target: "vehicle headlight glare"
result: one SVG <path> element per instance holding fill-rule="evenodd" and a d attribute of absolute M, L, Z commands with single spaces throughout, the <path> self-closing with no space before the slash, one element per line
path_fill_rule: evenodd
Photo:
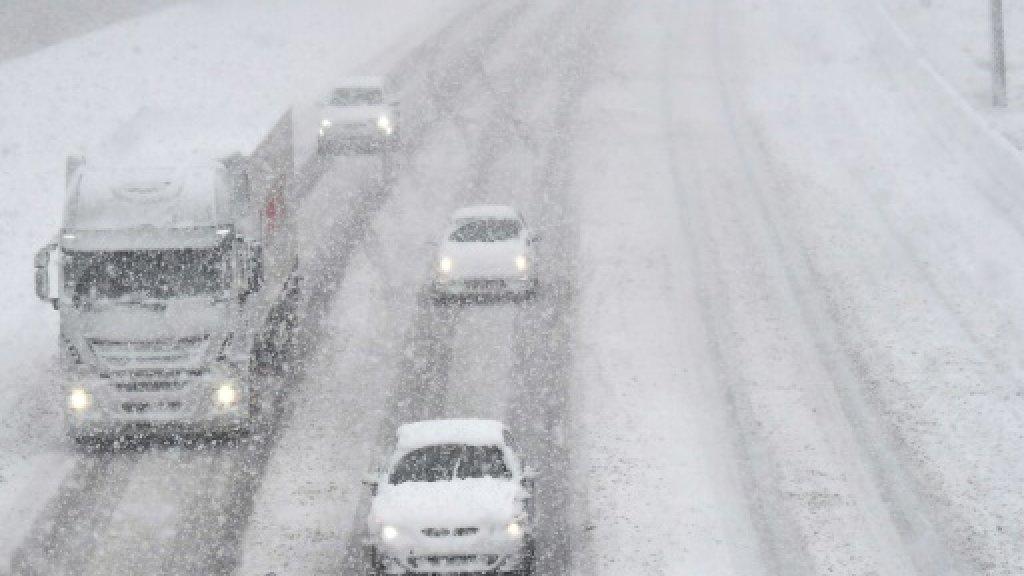
<path fill-rule="evenodd" d="M 398 530 L 394 526 L 386 525 L 381 528 L 381 535 L 382 539 L 387 540 L 392 540 L 398 536 Z"/>
<path fill-rule="evenodd" d="M 218 387 L 216 394 L 216 399 L 219 404 L 224 405 L 230 405 L 236 402 L 238 394 L 234 383 L 230 382 L 227 382 Z"/>
<path fill-rule="evenodd" d="M 327 119 L 323 119 L 321 123 L 321 127 L 326 128 L 330 127 L 332 124 L 331 120 Z"/>
<path fill-rule="evenodd" d="M 527 260 L 525 255 L 518 255 L 515 259 L 515 263 L 517 270 L 521 272 L 525 272 L 527 268 L 528 264 Z"/>
<path fill-rule="evenodd" d="M 377 125 L 380 130 L 388 134 L 391 134 L 392 128 L 390 118 L 385 114 L 383 114 L 378 117 L 377 121 Z"/>
<path fill-rule="evenodd" d="M 439 261 L 439 268 L 440 272 L 446 274 L 450 273 L 453 267 L 453 262 L 451 258 L 446 256 L 442 256 Z"/>
<path fill-rule="evenodd" d="M 90 401 L 89 395 L 84 389 L 77 388 L 70 391 L 68 399 L 69 407 L 73 410 L 78 411 L 82 411 L 89 407 Z"/>
<path fill-rule="evenodd" d="M 523 531 L 523 526 L 518 522 L 514 521 L 507 524 L 506 528 L 506 532 L 512 537 L 518 537 L 522 535 Z"/>

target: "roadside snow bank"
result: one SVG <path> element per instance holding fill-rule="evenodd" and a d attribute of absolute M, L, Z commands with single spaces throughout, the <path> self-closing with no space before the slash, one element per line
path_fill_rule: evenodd
<path fill-rule="evenodd" d="M 992 108 L 990 1 L 965 2 L 961 0 L 876 0 L 894 25 L 904 33 L 906 38 L 965 101 L 982 114 L 991 125 L 1007 134 L 1017 147 L 1024 149 L 1024 2 L 1003 1 L 1007 67 L 1008 108 L 1001 110 Z"/>

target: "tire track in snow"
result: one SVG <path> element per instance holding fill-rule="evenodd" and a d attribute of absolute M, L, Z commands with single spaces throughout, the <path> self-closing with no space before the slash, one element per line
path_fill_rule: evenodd
<path fill-rule="evenodd" d="M 514 351 L 514 401 L 505 408 L 507 423 L 524 433 L 529 455 L 548 474 L 537 494 L 543 501 L 540 516 L 538 574 L 567 574 L 570 552 L 568 455 L 564 440 L 568 423 L 569 323 L 574 274 L 569 271 L 534 301 L 515 305 L 514 333 L 522 336 Z M 529 196 L 545 198 L 545 208 L 558 208 L 547 213 L 561 224 L 566 208 L 550 198 L 560 198 L 567 177 L 564 154 L 571 142 L 572 112 L 584 86 L 586 61 L 580 54 L 596 40 L 577 28 L 578 7 L 566 4 L 537 35 L 538 53 L 549 53 L 549 46 L 561 46 L 568 31 L 573 34 L 574 49 L 557 51 L 559 56 L 577 58 L 571 64 L 548 68 L 534 60 L 521 57 L 511 65 L 512 70 L 487 75 L 491 78 L 511 79 L 511 87 L 535 86 L 547 78 L 558 78 L 563 86 L 553 107 L 556 119 L 546 155 L 536 159 L 539 164 Z M 452 359 L 454 334 L 466 305 L 434 306 L 425 295 L 420 296 L 415 327 L 405 348 L 412 351 L 404 364 L 401 386 L 393 392 L 379 436 L 379 452 L 385 452 L 397 426 L 406 421 L 449 416 L 458 400 L 449 398 L 447 384 Z M 517 92 L 514 88 L 504 95 L 501 84 L 491 84 L 488 91 L 494 100 L 489 120 L 484 126 L 472 162 L 473 174 L 454 199 L 460 204 L 482 197 L 496 175 L 496 166 L 512 149 L 525 148 L 535 156 L 538 139 L 528 123 L 520 117 L 516 101 L 509 101 Z M 364 519 L 369 507 L 369 497 L 364 496 L 355 516 L 346 557 L 339 563 L 349 574 L 367 571 L 362 545 Z M 571 249 L 557 253 L 552 261 L 572 271 L 572 239 L 562 244 Z M 487 351 L 478 349 L 476 353 L 487 356 Z M 573 230 L 563 235 L 572 238 Z"/>
<path fill-rule="evenodd" d="M 746 186 L 740 186 L 755 208 L 762 228 L 766 230 L 791 302 L 796 304 L 797 319 L 816 351 L 818 360 L 829 377 L 830 386 L 808 388 L 815 407 L 821 413 L 838 415 L 831 439 L 856 456 L 856 462 L 845 462 L 844 482 L 848 482 L 859 514 L 865 515 L 882 535 L 892 532 L 900 536 L 902 554 L 912 561 L 917 573 L 950 575 L 964 573 L 962 563 L 952 556 L 933 519 L 928 517 L 917 486 L 912 483 L 889 447 L 890 441 L 883 433 L 884 428 L 853 390 L 867 384 L 866 371 L 839 327 L 836 310 L 817 310 L 806 295 L 827 293 L 820 273 L 813 267 L 808 246 L 799 244 L 781 223 L 782 219 L 773 209 L 767 193 L 775 191 L 774 197 L 785 196 L 781 191 L 789 185 L 771 164 L 771 152 L 752 126 L 752 119 L 746 117 L 724 60 L 726 40 L 721 37 L 721 6 L 717 6 L 715 64 L 726 125 L 732 136 Z M 886 553 L 895 566 L 901 565 L 896 554 Z M 878 547 L 875 560 L 882 560 L 883 552 Z M 891 539 L 885 539 L 886 547 L 891 546 Z"/>

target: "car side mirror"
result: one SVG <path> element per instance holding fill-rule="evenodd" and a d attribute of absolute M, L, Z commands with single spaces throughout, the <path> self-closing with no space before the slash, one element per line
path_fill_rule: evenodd
<path fill-rule="evenodd" d="M 522 473 L 522 484 L 524 488 L 530 489 L 538 477 L 538 472 L 533 468 L 529 466 L 525 466 Z"/>
<path fill-rule="evenodd" d="M 50 272 L 51 262 L 56 260 L 55 255 L 57 250 L 57 246 L 54 242 L 46 245 L 36 252 L 34 257 L 35 287 L 35 294 L 41 301 L 50 302 L 54 309 L 59 309 L 59 299 L 55 296 L 56 290 L 53 290 L 51 284 L 52 278 Z"/>
<path fill-rule="evenodd" d="M 542 235 L 539 233 L 535 233 L 531 234 L 530 239 L 531 243 L 534 242 L 538 242 L 542 240 Z"/>
<path fill-rule="evenodd" d="M 379 479 L 380 475 L 379 471 L 373 470 L 365 472 L 362 478 L 362 484 L 368 487 L 371 495 L 376 497 L 379 486 Z"/>

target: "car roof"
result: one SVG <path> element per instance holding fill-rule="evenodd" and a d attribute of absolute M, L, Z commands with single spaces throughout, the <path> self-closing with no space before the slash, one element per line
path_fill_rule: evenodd
<path fill-rule="evenodd" d="M 438 419 L 406 423 L 398 428 L 398 436 L 397 447 L 399 451 L 406 452 L 428 446 L 443 444 L 461 444 L 485 446 L 490 445 L 504 445 L 504 426 L 500 421 L 481 419 Z"/>
<path fill-rule="evenodd" d="M 520 219 L 519 212 L 511 206 L 503 205 L 474 205 L 462 208 L 454 212 L 451 219 L 454 221 L 465 219 Z"/>

